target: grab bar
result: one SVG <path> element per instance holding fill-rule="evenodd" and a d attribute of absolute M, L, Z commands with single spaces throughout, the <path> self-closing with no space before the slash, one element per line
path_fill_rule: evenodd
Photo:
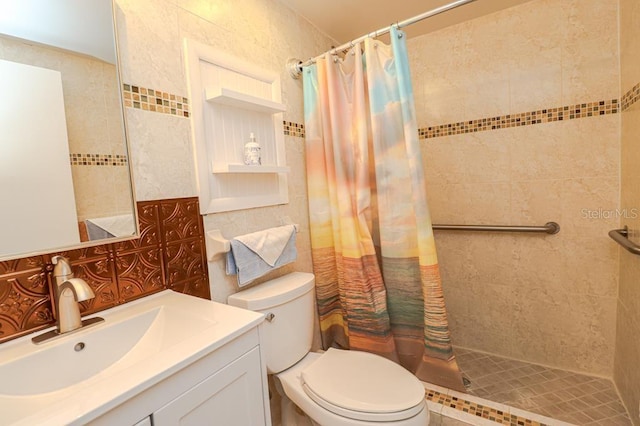
<path fill-rule="evenodd" d="M 640 255 L 640 246 L 634 243 L 628 238 L 629 233 L 627 225 L 622 229 L 617 229 L 609 231 L 608 235 L 625 249 L 631 253 L 636 255 Z"/>
<path fill-rule="evenodd" d="M 555 234 L 560 231 L 560 227 L 558 223 L 554 222 L 548 222 L 543 226 L 514 226 L 492 225 L 441 225 L 435 224 L 431 226 L 435 230 L 444 230 L 467 231 L 481 231 L 504 232 L 531 232 L 540 233 Z"/>

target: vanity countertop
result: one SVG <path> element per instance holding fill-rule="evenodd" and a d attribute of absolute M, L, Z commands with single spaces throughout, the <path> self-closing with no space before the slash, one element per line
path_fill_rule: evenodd
<path fill-rule="evenodd" d="M 40 345 L 33 344 L 31 339 L 36 333 L 0 345 L 0 424 L 5 425 L 35 425 L 85 424 L 141 393 L 256 327 L 264 320 L 262 314 L 166 290 L 159 293 L 90 316 L 101 316 L 105 322 L 85 330 L 81 330 Z M 118 351 L 123 331 L 126 335 L 138 333 L 129 349 L 102 370 L 87 372 L 93 368 L 92 363 L 112 362 L 101 358 Z M 55 382 L 66 371 L 58 372 L 56 368 L 69 368 L 67 364 L 73 365 L 68 374 L 79 374 L 79 379 L 67 386 L 57 389 Z M 126 322 L 134 315 L 145 320 L 142 333 Z M 80 342 L 85 343 L 87 349 L 99 347 L 94 353 L 74 350 Z M 38 390 L 41 375 L 44 392 Z M 109 333 L 109 327 L 121 334 Z M 94 345 L 90 341 L 100 335 Z M 46 369 L 38 376 L 38 368 Z M 44 368 L 41 361 L 46 361 Z"/>

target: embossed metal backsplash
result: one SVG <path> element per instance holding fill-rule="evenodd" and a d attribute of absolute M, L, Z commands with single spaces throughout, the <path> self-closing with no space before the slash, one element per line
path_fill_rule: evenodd
<path fill-rule="evenodd" d="M 209 287 L 202 218 L 199 213 L 197 198 L 181 198 L 137 203 L 141 236 L 135 240 L 0 262 L 0 343 L 54 324 L 49 288 L 52 254 L 63 254 L 71 260 L 75 276 L 85 279 L 94 290 L 96 297 L 81 304 L 83 315 L 103 310 L 166 289 L 210 299 Z"/>

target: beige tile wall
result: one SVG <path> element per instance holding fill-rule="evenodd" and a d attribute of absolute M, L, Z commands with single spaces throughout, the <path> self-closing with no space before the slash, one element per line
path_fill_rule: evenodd
<path fill-rule="evenodd" d="M 454 344 L 518 359 L 600 375 L 612 376 L 615 340 L 618 263 L 618 248 L 606 233 L 620 224 L 614 212 L 619 206 L 619 142 L 620 113 L 422 140 L 431 211 L 435 223 L 469 223 L 531 225 L 555 221 L 562 226 L 558 236 L 435 232 Z M 419 126 L 424 127 L 596 101 L 619 98 L 618 35 L 618 1 L 593 0 L 536 0 L 424 36 L 408 40 Z M 583 208 L 594 211 L 595 218 L 585 218 Z"/>
<path fill-rule="evenodd" d="M 614 378 L 623 400 L 635 425 L 640 425 L 638 406 L 640 398 L 640 258 L 621 249 L 620 260 L 620 272 Z M 640 101 L 622 113 L 621 154 L 621 207 L 640 213 Z M 620 0 L 620 20 L 621 90 L 623 94 L 640 82 L 640 58 L 637 54 L 640 50 L 640 0 Z M 640 218 L 622 220 L 622 224 L 630 227 L 633 242 L 640 243 Z"/>
<path fill-rule="evenodd" d="M 322 34 L 305 20 L 275 0 L 219 0 L 214 2 L 202 0 L 117 0 L 120 44 L 125 82 L 182 96 L 188 95 L 182 54 L 182 40 L 187 37 L 253 62 L 257 66 L 281 73 L 283 103 L 287 105 L 284 120 L 299 123 L 303 122 L 302 82 L 291 79 L 286 72 L 285 63 L 289 57 L 309 58 L 327 50 L 334 42 Z M 184 118 L 135 109 L 127 108 L 137 200 L 145 200 L 193 196 L 197 195 L 189 120 Z M 283 268 L 277 275 L 293 270 L 312 271 L 308 230 L 308 216 L 306 198 L 304 143 L 300 137 L 285 136 L 287 164 L 292 168 L 289 178 L 289 204 L 285 205 L 208 215 L 204 219 L 205 230 L 220 229 L 226 238 L 278 225 L 286 215 L 301 225 L 297 245 L 299 252 L 298 261 L 293 265 Z M 212 299 L 225 302 L 228 295 L 238 291 L 234 278 L 225 276 L 223 258 L 209 263 Z"/>

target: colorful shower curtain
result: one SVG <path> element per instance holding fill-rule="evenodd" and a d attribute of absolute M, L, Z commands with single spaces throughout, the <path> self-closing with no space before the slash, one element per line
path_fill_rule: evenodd
<path fill-rule="evenodd" d="M 318 307 L 323 345 L 377 353 L 402 364 L 421 380 L 464 391 L 462 377 L 453 355 L 430 217 L 428 209 L 404 33 L 394 28 L 391 32 L 391 47 L 372 39 L 364 40 L 364 55 L 358 43 L 342 59 L 328 54 L 303 70 L 307 173 L 312 251 Z"/>

